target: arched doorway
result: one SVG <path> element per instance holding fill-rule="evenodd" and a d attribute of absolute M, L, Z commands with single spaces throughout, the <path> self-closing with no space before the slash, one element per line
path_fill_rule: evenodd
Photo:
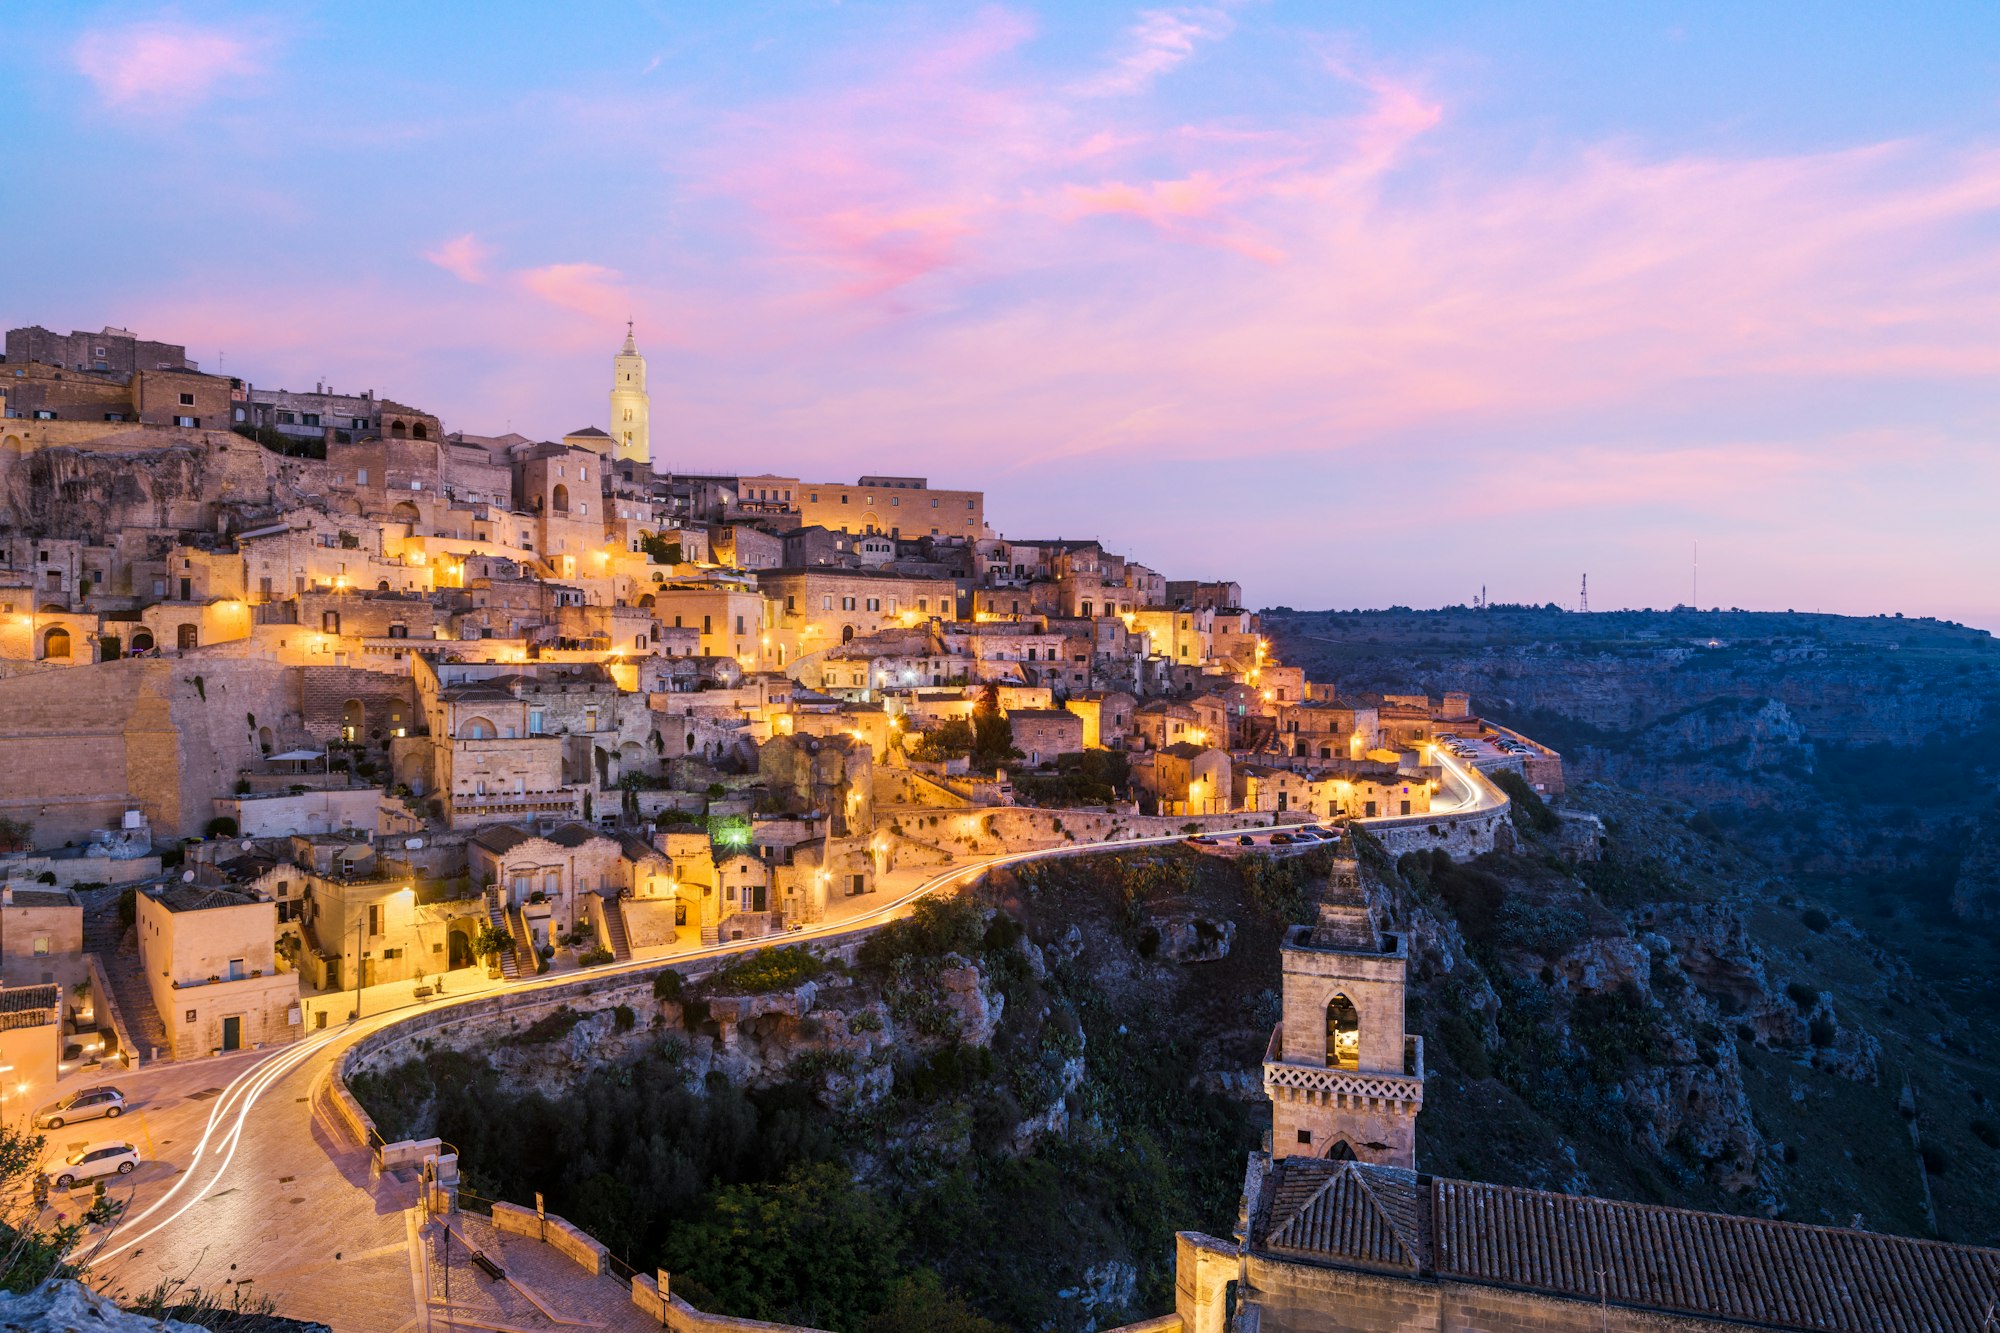
<path fill-rule="evenodd" d="M 448 932 L 448 969 L 455 970 L 460 968 L 473 966 L 476 961 L 473 951 L 473 944 L 470 934 L 462 927 L 455 926 Z"/>
<path fill-rule="evenodd" d="M 496 739 L 497 733 L 494 724 L 484 717 L 475 716 L 461 725 L 460 736 L 467 739 Z"/>
<path fill-rule="evenodd" d="M 392 512 L 392 517 L 397 521 L 411 524 L 415 524 L 421 521 L 421 512 L 415 504 L 409 501 L 402 501 L 395 506 Z"/>
<path fill-rule="evenodd" d="M 393 420 L 391 426 L 391 434 L 392 438 L 407 438 L 407 428 L 404 422 L 400 420 Z"/>
<path fill-rule="evenodd" d="M 1328 1003 L 1326 1014 L 1326 1062 L 1328 1066 L 1352 1070 L 1358 1069 L 1359 1045 L 1359 1022 L 1357 1009 L 1346 996 L 1337 993 Z"/>
<path fill-rule="evenodd" d="M 258 729 L 258 742 L 261 752 L 267 755 L 273 752 L 274 744 L 274 734 L 270 726 L 263 726 Z"/>
<path fill-rule="evenodd" d="M 138 629 L 133 633 L 131 641 L 131 651 L 135 654 L 151 651 L 155 645 L 154 637 L 150 630 L 144 629 Z"/>
<path fill-rule="evenodd" d="M 342 706 L 341 736 L 343 740 L 351 743 L 361 739 L 365 722 L 365 712 L 363 704 L 358 699 L 348 699 Z"/>
<path fill-rule="evenodd" d="M 1353 1161 L 1357 1159 L 1352 1147 L 1345 1138 L 1336 1140 L 1324 1155 L 1327 1159 L 1337 1161 Z"/>
<path fill-rule="evenodd" d="M 59 626 L 50 628 L 44 635 L 43 648 L 43 658 L 50 660 L 68 660 L 72 654 L 72 639 L 68 630 Z"/>
<path fill-rule="evenodd" d="M 177 648 L 181 651 L 188 651 L 198 647 L 199 639 L 198 627 L 193 624 L 180 624 L 177 629 Z"/>
<path fill-rule="evenodd" d="M 855 629 L 851 624 L 843 626 L 842 635 L 842 644 L 851 643 L 855 636 Z"/>
<path fill-rule="evenodd" d="M 412 438 L 419 440 L 426 440 L 428 436 L 427 425 L 420 421 L 413 424 L 412 429 Z"/>
<path fill-rule="evenodd" d="M 559 483 L 553 489 L 551 496 L 551 507 L 558 512 L 569 512 L 569 493 L 566 485 Z"/>

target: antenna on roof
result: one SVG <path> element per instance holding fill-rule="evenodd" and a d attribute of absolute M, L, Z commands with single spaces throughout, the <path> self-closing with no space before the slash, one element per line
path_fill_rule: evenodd
<path fill-rule="evenodd" d="M 1578 609 L 1579 613 L 1589 613 L 1587 588 L 1588 582 L 1587 572 L 1582 575 L 1582 581 Z"/>

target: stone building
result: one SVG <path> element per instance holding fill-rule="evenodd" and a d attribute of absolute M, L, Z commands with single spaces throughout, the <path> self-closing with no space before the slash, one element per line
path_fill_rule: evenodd
<path fill-rule="evenodd" d="M 140 960 L 157 1010 L 166 1027 L 176 1060 L 293 1040 L 301 1031 L 298 977 L 279 968 L 275 950 L 278 927 L 276 903 L 224 889 L 182 884 L 144 891 L 136 896 Z"/>
<path fill-rule="evenodd" d="M 651 878 L 668 870 L 669 858 L 634 836 L 608 834 L 584 824 L 570 822 L 544 835 L 516 826 L 483 828 L 466 845 L 474 883 L 491 886 L 500 896 L 506 911 L 517 916 L 537 949 L 579 932 L 595 934 L 607 900 L 628 896 L 652 896 Z"/>
<path fill-rule="evenodd" d="M 1136 701 L 1131 695 L 1116 691 L 1091 691 L 1068 699 L 1063 706 L 1083 719 L 1082 745 L 1087 748 L 1122 749 L 1131 730 Z"/>
<path fill-rule="evenodd" d="M 983 492 L 933 489 L 922 477 L 862 476 L 855 484 L 829 483 L 798 483 L 796 507 L 802 523 L 850 533 L 879 533 L 894 537 L 932 537 L 972 542 L 985 535 Z"/>
<path fill-rule="evenodd" d="M 763 783 L 794 812 L 818 812 L 830 820 L 832 837 L 864 836 L 874 830 L 874 762 L 870 745 L 863 739 L 844 734 L 818 735 L 781 733 L 758 747 L 758 774 Z"/>
<path fill-rule="evenodd" d="M 1061 755 L 1080 753 L 1084 748 L 1085 719 L 1069 710 L 1037 709 L 1020 709 L 1007 712 L 1015 749 L 1022 752 L 1026 763 L 1033 766 L 1051 765 Z"/>
<path fill-rule="evenodd" d="M 64 1041 L 64 986 L 54 984 L 0 985 L 0 1064 L 6 1067 L 4 1082 L 0 1082 L 0 1117 L 11 1126 L 25 1127 L 29 1115 L 53 1096 L 60 1075 Z"/>
<path fill-rule="evenodd" d="M 185 346 L 138 338 L 128 330 L 108 326 L 95 333 L 75 331 L 64 337 L 38 325 L 7 330 L 5 342 L 6 361 L 10 366 L 28 362 L 37 362 L 81 372 L 90 372 L 123 382 L 140 370 L 198 369 L 198 365 L 187 358 Z"/>

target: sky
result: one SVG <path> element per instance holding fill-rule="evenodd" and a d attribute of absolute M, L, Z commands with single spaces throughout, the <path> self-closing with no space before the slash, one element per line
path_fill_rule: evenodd
<path fill-rule="evenodd" d="M 69 330 L 121 325 L 263 387 L 371 388 L 469 431 L 550 437 L 606 419 L 612 357 L 631 318 L 649 363 L 655 464 L 695 472 L 767 471 L 824 481 L 885 472 L 986 490 L 988 522 L 1008 537 L 1094 537 L 1177 578 L 1235 578 L 1253 607 L 1430 606 L 1491 599 L 1573 605 L 1586 573 L 1593 608 L 1669 606 L 1698 593 L 1702 606 L 1935 615 L 2000 630 L 2000 12 L 1989 3 L 1223 3 L 1193 6 L 820 3 L 101 5 L 4 0 L 0 321 Z"/>

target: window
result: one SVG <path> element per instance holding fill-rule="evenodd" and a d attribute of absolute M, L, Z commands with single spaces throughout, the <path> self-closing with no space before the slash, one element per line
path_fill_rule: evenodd
<path fill-rule="evenodd" d="M 178 400 L 181 405 L 188 406 L 194 405 L 194 395 L 191 393 L 179 393 Z"/>
<path fill-rule="evenodd" d="M 832 595 L 827 595 L 822 597 L 822 610 L 831 610 L 833 603 Z"/>
<path fill-rule="evenodd" d="M 38 956 L 47 956 L 51 950 L 51 941 L 49 936 L 35 936 L 33 942 L 33 955 Z"/>
<path fill-rule="evenodd" d="M 890 502 L 891 507 L 898 507 L 900 503 L 900 497 L 896 497 L 892 496 Z"/>
<path fill-rule="evenodd" d="M 930 506 L 934 509 L 940 507 L 940 501 L 934 497 L 930 502 Z"/>
<path fill-rule="evenodd" d="M 867 610 L 874 612 L 880 612 L 880 598 L 867 598 Z"/>
<path fill-rule="evenodd" d="M 745 617 L 741 615 L 737 615 L 735 623 L 735 630 L 736 634 L 741 635 L 745 633 Z"/>
<path fill-rule="evenodd" d="M 186 428 L 194 428 L 198 425 L 197 418 L 190 416 L 175 416 L 173 423 L 176 426 Z"/>
<path fill-rule="evenodd" d="M 843 493 L 840 498 L 840 504 L 845 505 L 849 503 L 849 497 L 847 494 Z"/>
<path fill-rule="evenodd" d="M 289 411 L 279 411 L 275 414 L 276 420 L 279 424 L 296 424 L 296 417 L 294 413 Z"/>
<path fill-rule="evenodd" d="M 1312 1135 L 1309 1129 L 1302 1128 L 1297 1131 L 1297 1142 L 1302 1145 L 1310 1145 L 1312 1139 Z"/>
<path fill-rule="evenodd" d="M 380 904 L 371 904 L 368 908 L 367 935 L 382 935 L 382 908 Z"/>
<path fill-rule="evenodd" d="M 854 610 L 856 605 L 856 599 L 851 596 L 845 596 L 841 598 L 842 610 Z"/>
<path fill-rule="evenodd" d="M 308 426 L 321 426 L 321 416 L 317 413 L 307 413 L 302 415 L 302 424 Z"/>
<path fill-rule="evenodd" d="M 368 472 L 366 468 L 358 468 L 356 472 L 356 485 L 365 487 L 368 483 Z"/>

